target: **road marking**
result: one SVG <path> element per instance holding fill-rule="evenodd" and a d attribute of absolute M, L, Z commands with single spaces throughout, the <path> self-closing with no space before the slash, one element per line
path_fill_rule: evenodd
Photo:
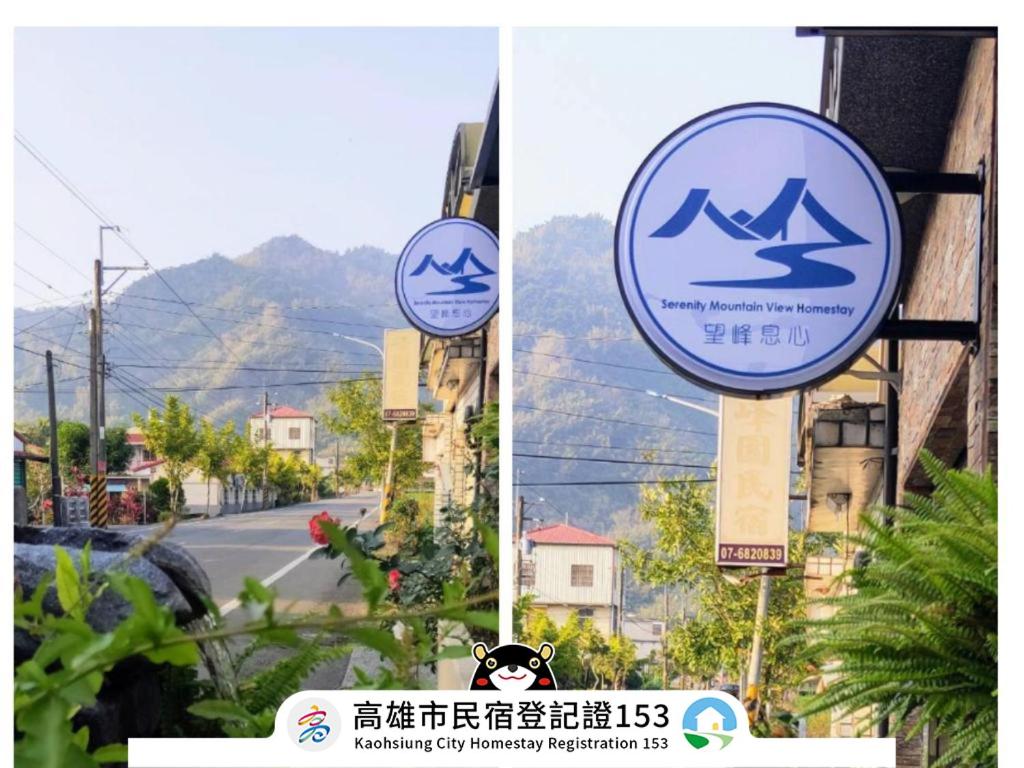
<path fill-rule="evenodd" d="M 265 586 L 269 586 L 278 580 L 308 559 L 313 552 L 321 547 L 315 546 L 309 549 L 300 556 L 260 582 Z M 221 615 L 224 616 L 236 609 L 241 605 L 241 601 L 236 598 L 231 600 L 219 607 Z"/>

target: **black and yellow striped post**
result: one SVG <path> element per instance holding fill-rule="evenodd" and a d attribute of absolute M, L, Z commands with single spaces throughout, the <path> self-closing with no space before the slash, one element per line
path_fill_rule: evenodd
<path fill-rule="evenodd" d="M 109 523 L 109 497 L 107 491 L 107 474 L 99 474 L 90 478 L 89 503 L 89 523 L 91 527 L 107 528 Z"/>

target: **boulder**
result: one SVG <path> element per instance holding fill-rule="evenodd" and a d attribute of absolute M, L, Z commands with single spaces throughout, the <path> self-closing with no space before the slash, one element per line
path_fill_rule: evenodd
<path fill-rule="evenodd" d="M 146 537 L 118 531 L 79 527 L 45 528 L 16 525 L 14 533 L 15 585 L 27 595 L 32 593 L 45 575 L 55 571 L 55 544 L 64 547 L 77 565 L 84 545 L 91 541 L 91 571 L 97 573 L 118 569 L 137 576 L 148 583 L 157 601 L 171 609 L 179 626 L 184 626 L 207 615 L 204 601 L 211 592 L 210 579 L 196 559 L 182 547 L 164 541 L 145 546 Z M 161 688 L 160 668 L 142 657 L 127 659 L 108 674 L 95 704 L 80 711 L 75 717 L 75 724 L 90 726 L 90 747 L 126 742 L 127 738 L 157 735 L 164 692 Z M 107 588 L 90 606 L 86 619 L 97 631 L 109 631 L 132 613 L 133 607 L 115 591 Z M 15 665 L 30 658 L 38 646 L 38 641 L 21 630 L 15 630 Z M 53 614 L 61 611 L 55 588 L 51 587 L 44 598 L 44 607 Z M 141 557 L 129 554 L 139 545 L 145 545 Z"/>

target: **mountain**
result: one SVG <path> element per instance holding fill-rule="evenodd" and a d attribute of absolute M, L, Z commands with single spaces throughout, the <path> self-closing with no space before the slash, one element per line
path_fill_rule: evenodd
<path fill-rule="evenodd" d="M 199 413 L 220 422 L 229 418 L 240 424 L 257 409 L 265 385 L 273 401 L 320 413 L 326 405 L 325 392 L 330 382 L 381 369 L 377 351 L 340 337 L 347 335 L 381 346 L 384 328 L 407 326 L 394 300 L 393 279 L 396 256 L 368 245 L 339 252 L 321 249 L 295 235 L 273 238 L 235 259 L 218 254 L 142 277 L 122 291 L 111 291 L 105 298 L 105 350 L 110 372 L 106 395 L 109 425 L 129 422 L 133 412 L 141 412 L 174 390 Z M 38 353 L 50 349 L 64 362 L 57 367 L 59 417 L 87 421 L 88 409 L 86 306 L 15 311 L 16 344 Z M 40 355 L 15 349 L 15 421 L 46 416 L 45 365 Z"/>
<path fill-rule="evenodd" d="M 620 297 L 613 265 L 613 224 L 598 215 L 558 217 L 516 236 L 514 254 L 515 315 L 514 320 L 515 432 L 516 476 L 528 501 L 543 497 L 530 514 L 544 517 L 546 522 L 565 520 L 595 531 L 614 535 L 635 532 L 640 485 L 530 487 L 528 483 L 673 478 L 689 473 L 702 478 L 715 455 L 716 418 L 645 394 L 647 389 L 678 396 L 715 409 L 718 397 L 680 378 L 661 363 L 637 334 Z M 521 454 L 615 459 L 637 464 L 570 461 L 526 457 Z M 644 462 L 696 465 L 692 467 L 656 466 Z M 588 445 L 621 446 L 631 450 L 583 447 Z"/>

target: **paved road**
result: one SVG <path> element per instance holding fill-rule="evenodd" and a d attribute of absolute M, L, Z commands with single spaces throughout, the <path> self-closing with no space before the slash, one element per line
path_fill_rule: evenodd
<path fill-rule="evenodd" d="M 305 559 L 316 546 L 310 539 L 307 524 L 310 517 L 325 509 L 344 524 L 359 522 L 361 509 L 369 510 L 361 527 L 376 525 L 379 494 L 364 493 L 269 510 L 180 523 L 167 539 L 184 547 L 198 559 L 210 577 L 214 600 L 225 614 L 232 614 L 238 607 L 236 599 L 246 576 L 254 577 L 274 587 L 278 594 L 277 611 L 291 613 L 325 612 L 331 603 L 337 603 L 345 613 L 354 613 L 362 606 L 359 584 L 350 578 L 340 587 L 336 586 L 340 571 L 340 560 Z"/>

